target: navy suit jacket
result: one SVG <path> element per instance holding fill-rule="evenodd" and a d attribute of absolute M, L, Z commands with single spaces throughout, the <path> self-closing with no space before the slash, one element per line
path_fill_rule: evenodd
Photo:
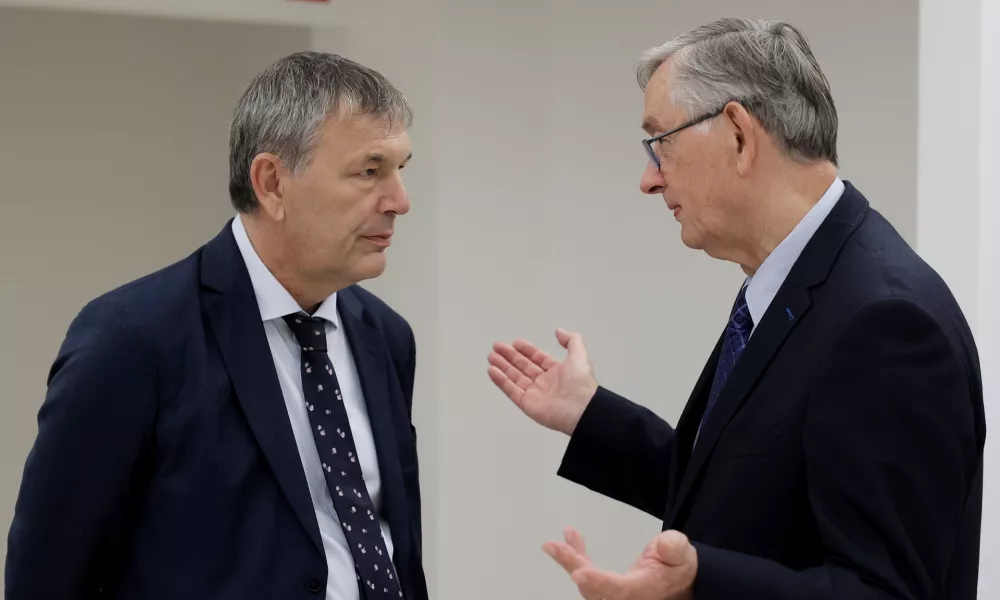
<path fill-rule="evenodd" d="M 985 419 L 977 351 L 969 327 L 947 287 L 851 184 L 804 250 L 759 323 L 694 446 L 722 341 L 705 367 L 675 429 L 648 410 L 600 387 L 569 442 L 560 475 L 663 519 L 663 529 L 680 529 L 694 542 L 699 563 L 694 592 L 697 600 L 837 600 L 846 599 L 969 600 L 976 597 L 979 549 Z"/>
<path fill-rule="evenodd" d="M 9 538 L 5 575 L 7 600 L 68 600 L 97 598 L 151 600 L 324 598 L 328 570 L 313 507 L 249 276 L 229 225 L 216 238 L 183 261 L 89 302 L 72 324 L 50 372 L 48 392 L 38 415 L 39 433 L 27 460 Z M 354 285 L 338 293 L 338 307 L 358 369 L 376 444 L 389 525 L 393 533 L 397 571 L 408 600 L 428 600 L 421 559 L 421 514 L 415 432 L 410 421 L 415 362 L 415 342 L 408 322 L 370 293 Z"/>

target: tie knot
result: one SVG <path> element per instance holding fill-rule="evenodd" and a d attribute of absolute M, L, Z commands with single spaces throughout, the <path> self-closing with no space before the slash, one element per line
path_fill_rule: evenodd
<path fill-rule="evenodd" d="M 327 352 L 327 341 L 325 331 L 325 320 L 317 317 L 309 317 L 298 314 L 284 316 L 284 319 L 295 336 L 300 346 L 304 352 Z"/>
<path fill-rule="evenodd" d="M 746 299 L 746 285 L 740 291 L 734 304 L 730 320 L 733 326 L 742 333 L 748 334 L 753 329 L 753 322 Z"/>

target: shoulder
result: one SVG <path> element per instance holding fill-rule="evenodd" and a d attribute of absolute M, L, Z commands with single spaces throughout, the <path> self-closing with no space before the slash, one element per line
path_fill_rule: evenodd
<path fill-rule="evenodd" d="M 84 325 L 88 330 L 100 329 L 103 336 L 110 340 L 122 335 L 142 336 L 148 344 L 153 344 L 172 332 L 176 332 L 179 324 L 185 321 L 185 315 L 195 315 L 199 313 L 198 292 L 198 254 L 195 253 L 173 264 L 105 292 L 86 303 L 71 323 L 70 334 Z"/>
<path fill-rule="evenodd" d="M 861 278 L 859 283 L 867 283 L 873 293 L 878 296 L 907 297 L 917 299 L 931 295 L 951 295 L 946 284 L 934 269 L 925 261 L 918 254 L 894 227 L 877 210 L 869 209 L 868 214 L 848 240 L 844 248 L 844 257 L 838 261 L 838 266 Z"/>
<path fill-rule="evenodd" d="M 845 359 L 860 357 L 864 349 L 881 351 L 914 349 L 914 344 L 932 345 L 938 350 L 937 357 L 949 356 L 960 364 L 974 380 L 978 375 L 978 354 L 971 330 L 960 306 L 946 283 L 877 210 L 869 209 L 863 220 L 845 242 L 824 281 L 811 291 L 813 302 L 824 323 L 817 325 L 817 341 L 826 341 L 827 352 L 846 355 Z"/>
<path fill-rule="evenodd" d="M 839 304 L 843 315 L 860 319 L 889 310 L 911 314 L 918 313 L 936 322 L 941 329 L 952 334 L 971 337 L 971 332 L 959 304 L 943 278 L 917 253 L 885 218 L 874 209 L 870 209 L 864 220 L 849 238 L 823 287 L 823 295 Z"/>
<path fill-rule="evenodd" d="M 358 285 L 354 285 L 342 291 L 359 303 L 365 312 L 366 318 L 382 333 L 394 354 L 415 352 L 415 344 L 413 331 L 407 319 L 372 292 Z"/>

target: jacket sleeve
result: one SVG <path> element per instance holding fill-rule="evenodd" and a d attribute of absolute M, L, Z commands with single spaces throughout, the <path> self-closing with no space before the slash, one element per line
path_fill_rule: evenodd
<path fill-rule="evenodd" d="M 654 413 L 604 388 L 600 387 L 584 412 L 570 440 L 558 472 L 560 476 L 608 497 L 621 501 L 659 518 L 663 517 L 668 495 L 668 480 L 666 475 L 669 471 L 674 434 L 674 429 Z"/>
<path fill-rule="evenodd" d="M 128 311 L 103 299 L 89 304 L 73 322 L 49 374 L 47 394 L 38 413 L 38 434 L 26 460 L 9 536 L 5 570 L 5 599 L 10 600 L 32 600 L 40 598 L 80 599 L 96 597 L 102 585 L 105 568 L 113 568 L 111 549 L 118 520 L 124 515 L 138 459 L 150 437 L 156 404 L 156 365 L 149 344 L 130 321 Z"/>
<path fill-rule="evenodd" d="M 888 599 L 929 600 L 950 597 L 944 586 L 968 507 L 976 505 L 977 484 L 982 455 L 978 402 L 970 366 L 928 313 L 908 301 L 890 298 L 865 306 L 848 323 L 826 357 L 821 373 L 812 385 L 803 436 L 809 499 L 826 552 L 825 565 L 797 572 L 771 561 L 695 544 L 700 560 L 694 595 L 701 600 L 740 598 L 745 600 L 840 599 Z M 973 533 L 978 541 L 978 522 Z"/>

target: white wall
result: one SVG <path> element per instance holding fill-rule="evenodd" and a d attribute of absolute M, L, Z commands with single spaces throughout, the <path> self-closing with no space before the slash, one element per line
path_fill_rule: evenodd
<path fill-rule="evenodd" d="M 640 145 L 641 96 L 631 70 L 638 53 L 690 27 L 729 14 L 788 19 L 804 27 L 832 83 L 842 121 L 840 149 L 844 176 L 857 184 L 912 242 L 915 233 L 917 7 L 908 1 L 809 3 L 786 0 L 710 2 L 655 1 L 581 4 L 570 0 L 428 0 L 417 5 L 401 0 L 368 4 L 372 20 L 351 16 L 358 27 L 345 35 L 317 33 L 313 46 L 347 54 L 387 73 L 411 98 L 416 108 L 415 159 L 407 174 L 414 210 L 400 222 L 387 274 L 369 285 L 410 318 L 419 337 L 417 412 L 425 491 L 431 498 L 430 569 L 432 596 L 441 600 L 578 597 L 564 573 L 539 550 L 543 541 L 559 536 L 564 524 L 579 526 L 599 564 L 623 570 L 659 528 L 659 522 L 554 477 L 566 441 L 527 422 L 487 380 L 485 358 L 493 340 L 526 336 L 555 351 L 552 329 L 559 325 L 584 331 L 601 382 L 644 403 L 670 420 L 676 419 L 725 319 L 741 275 L 738 269 L 683 248 L 672 218 L 659 199 L 640 195 L 637 181 L 646 161 Z"/>
<path fill-rule="evenodd" d="M 978 313 L 977 289 L 979 200 L 980 180 L 979 146 L 980 142 L 981 52 L 983 38 L 980 34 L 981 0 L 920 0 L 919 152 L 917 177 L 919 194 L 917 236 L 920 254 L 941 272 L 957 297 L 972 325 L 976 325 Z"/>
<path fill-rule="evenodd" d="M 956 294 L 974 330 L 980 354 L 987 416 L 984 505 L 980 570 L 980 598 L 1000 597 L 1000 471 L 996 438 L 1000 425 L 1000 314 L 1000 235 L 1000 191 L 994 178 L 1000 161 L 1000 120 L 994 108 L 1000 88 L 1000 5 L 994 0 L 920 0 L 920 103 L 919 108 L 918 251 L 935 265 Z"/>
<path fill-rule="evenodd" d="M 308 32 L 300 28 L 240 26 L 45 12 L 0 8 L 0 180 L 2 184 L 0 229 L 0 379 L 3 383 L 0 425 L 0 554 L 6 550 L 6 537 L 26 455 L 36 433 L 35 417 L 45 392 L 46 375 L 71 319 L 90 298 L 183 257 L 219 232 L 231 214 L 228 197 L 228 131 L 231 109 L 251 76 L 280 55 L 307 47 Z"/>
<path fill-rule="evenodd" d="M 981 102 L 979 108 L 981 134 L 979 152 L 978 287 L 977 337 L 983 374 L 989 436 L 986 452 L 987 471 L 984 504 L 983 547 L 980 566 L 980 598 L 1000 597 L 1000 510 L 1000 447 L 996 441 L 1000 426 L 1000 285 L 1000 192 L 995 180 L 995 171 L 1000 164 L 1000 117 L 993 106 L 1000 95 L 1000 4 L 992 0 L 983 0 L 980 25 L 981 43 Z"/>

